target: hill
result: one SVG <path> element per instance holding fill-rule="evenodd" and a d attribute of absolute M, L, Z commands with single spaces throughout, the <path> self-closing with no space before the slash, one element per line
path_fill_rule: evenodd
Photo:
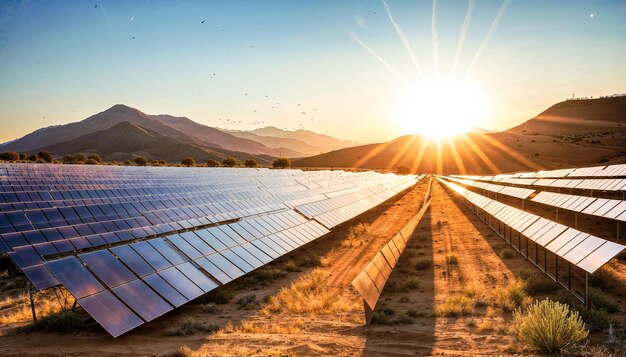
<path fill-rule="evenodd" d="M 350 141 L 337 139 L 328 135 L 316 133 L 311 131 L 302 129 L 294 131 L 280 129 L 272 126 L 261 128 L 249 131 L 239 132 L 230 132 L 234 135 L 242 135 L 255 134 L 253 135 L 269 138 L 284 146 L 293 150 L 300 151 L 305 150 L 307 154 L 315 154 L 359 145 L 360 144 Z M 299 143 L 306 143 L 309 147 L 299 147 L 299 149 L 290 146 L 293 140 L 297 140 L 296 145 Z M 279 139 L 291 139 L 291 141 L 275 141 Z"/>
<path fill-rule="evenodd" d="M 593 99 L 569 100 L 557 103 L 535 117 L 507 131 L 511 133 L 524 134 L 540 133 L 546 135 L 568 135 L 594 132 L 613 131 L 626 131 L 626 96 Z"/>
<path fill-rule="evenodd" d="M 143 156 L 150 160 L 161 159 L 177 163 L 182 157 L 191 156 L 200 162 L 205 162 L 209 159 L 221 160 L 228 156 L 233 156 L 241 160 L 252 158 L 263 164 L 269 164 L 267 160 L 245 153 L 229 151 L 224 149 L 214 148 L 181 142 L 173 138 L 128 122 L 121 122 L 107 129 L 87 134 L 71 140 L 44 147 L 42 149 L 60 155 L 75 153 L 98 153 L 106 160 L 116 160 L 120 161 L 133 158 L 137 156 Z"/>

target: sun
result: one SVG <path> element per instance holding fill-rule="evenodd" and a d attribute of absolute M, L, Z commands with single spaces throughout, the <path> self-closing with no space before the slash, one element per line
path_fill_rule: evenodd
<path fill-rule="evenodd" d="M 484 118 L 486 110 L 484 101 L 479 87 L 468 82 L 452 80 L 444 81 L 423 81 L 414 85 L 399 95 L 395 116 L 399 129 L 406 134 L 423 134 L 436 137 L 446 137 L 470 131 L 481 124 Z"/>

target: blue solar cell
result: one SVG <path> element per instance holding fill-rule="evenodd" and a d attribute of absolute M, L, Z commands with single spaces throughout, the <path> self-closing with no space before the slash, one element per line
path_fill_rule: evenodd
<path fill-rule="evenodd" d="M 27 232 L 22 232 L 22 233 L 29 244 L 34 244 L 46 242 L 46 240 L 42 233 L 39 231 L 25 231 Z"/>
<path fill-rule="evenodd" d="M 60 253 L 65 252 L 70 252 L 74 250 L 75 250 L 75 248 L 71 243 L 70 241 L 66 240 L 59 240 L 51 242 L 54 246 Z"/>
<path fill-rule="evenodd" d="M 192 281 L 206 293 L 207 292 L 215 288 L 219 285 L 212 280 L 200 270 L 191 263 L 187 262 L 177 266 L 178 269 L 188 278 Z"/>
<path fill-rule="evenodd" d="M 146 241 L 131 244 L 130 247 L 134 250 L 156 270 L 160 270 L 165 269 L 173 265 L 164 257 L 153 247 Z"/>
<path fill-rule="evenodd" d="M 76 257 L 72 256 L 45 263 L 45 266 L 53 273 L 60 283 L 64 285 L 73 296 L 78 299 L 98 292 L 104 290 L 104 288 L 96 279 L 80 262 Z"/>
<path fill-rule="evenodd" d="M 19 268 L 21 268 L 36 265 L 43 263 L 43 260 L 36 250 L 31 246 L 25 246 L 21 247 L 16 247 L 12 253 L 11 251 L 8 255 Z"/>
<path fill-rule="evenodd" d="M 225 284 L 233 280 L 225 273 L 206 258 L 201 258 L 197 260 L 196 259 L 196 263 L 208 273 L 219 281 L 220 283 Z"/>
<path fill-rule="evenodd" d="M 102 327 L 114 337 L 116 337 L 141 325 L 143 321 L 114 296 L 110 291 L 103 291 L 99 293 L 77 301 Z"/>
<path fill-rule="evenodd" d="M 205 229 L 201 230 L 195 231 L 195 234 L 199 236 L 204 242 L 211 246 L 214 250 L 219 251 L 227 248 L 227 246 L 222 242 L 212 235 L 208 229 Z M 236 245 L 235 241 L 230 240 L 232 241 L 232 246 Z"/>
<path fill-rule="evenodd" d="M 40 256 L 45 257 L 48 255 L 56 254 L 60 252 L 55 248 L 53 244 L 49 242 L 45 242 L 47 243 L 43 243 L 32 245 L 36 249 Z"/>
<path fill-rule="evenodd" d="M 170 246 L 161 238 L 158 238 L 147 241 L 151 245 L 172 264 L 175 265 L 188 261 L 181 254 L 177 252 Z"/>
<path fill-rule="evenodd" d="M 137 278 L 137 277 L 107 250 L 101 250 L 88 253 L 80 254 L 79 257 L 104 283 L 111 287 L 126 283 Z"/>
<path fill-rule="evenodd" d="M 189 300 L 193 300 L 203 294 L 204 292 L 175 267 L 171 267 L 169 268 L 158 272 L 159 276 L 160 276 L 179 292 Z"/>
<path fill-rule="evenodd" d="M 21 246 L 28 245 L 27 241 L 22 234 L 23 233 L 4 233 L 6 234 L 2 234 L 2 237 L 7 246 L 11 249 Z"/>
<path fill-rule="evenodd" d="M 225 273 L 232 279 L 235 279 L 245 274 L 245 272 L 220 254 L 218 253 L 207 256 L 206 259 Z"/>
<path fill-rule="evenodd" d="M 158 295 L 141 280 L 135 280 L 112 289 L 117 296 L 137 313 L 146 321 L 150 321 L 160 316 L 173 309 L 173 307 Z"/>
<path fill-rule="evenodd" d="M 166 237 L 169 241 L 186 255 L 193 260 L 202 257 L 203 255 L 178 234 L 177 234 Z"/>
<path fill-rule="evenodd" d="M 154 273 L 141 278 L 171 304 L 177 308 L 190 300 L 186 298 L 181 294 L 162 278 L 158 274 Z"/>
<path fill-rule="evenodd" d="M 54 286 L 59 284 L 59 282 L 49 270 L 43 265 L 36 265 L 28 267 L 21 269 L 24 273 L 32 283 L 36 289 L 40 290 Z"/>
<path fill-rule="evenodd" d="M 155 269 L 150 266 L 139 254 L 128 245 L 121 246 L 112 248 L 111 247 L 111 251 L 119 257 L 122 261 L 125 264 L 136 274 L 140 276 L 144 276 L 155 272 Z"/>
<path fill-rule="evenodd" d="M 96 247 L 108 244 L 101 236 L 102 235 L 90 235 L 85 237 L 90 243 L 92 246 Z"/>
<path fill-rule="evenodd" d="M 8 245 L 6 244 L 2 238 L 0 238 L 0 253 L 6 253 L 10 251 L 10 249 Z"/>

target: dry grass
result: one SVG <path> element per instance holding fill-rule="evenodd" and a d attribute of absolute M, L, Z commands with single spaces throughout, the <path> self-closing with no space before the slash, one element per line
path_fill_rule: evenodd
<path fill-rule="evenodd" d="M 481 332 L 486 332 L 495 330 L 495 325 L 493 321 L 489 320 L 483 320 L 482 322 L 477 325 L 478 331 Z"/>
<path fill-rule="evenodd" d="M 27 294 L 17 296 L 17 298 L 10 298 L 3 300 L 2 304 L 7 308 L 12 305 L 12 308 L 8 311 L 0 313 L 0 325 L 6 325 L 25 322 L 32 321 L 32 313 L 29 300 Z M 59 311 L 63 308 L 53 294 L 49 293 L 40 293 L 35 295 L 35 307 L 37 318 L 43 318 Z M 73 299 L 70 295 L 70 300 L 67 304 L 73 304 Z"/>
<path fill-rule="evenodd" d="M 0 310 L 2 310 L 14 307 L 20 304 L 22 304 L 28 301 L 28 295 L 24 292 L 16 296 L 8 296 L 2 300 L 0 300 Z"/>
<path fill-rule="evenodd" d="M 436 311 L 438 316 L 452 317 L 463 316 L 467 316 L 472 314 L 474 310 L 474 302 L 469 297 L 457 295 L 449 298 L 444 303 L 437 307 Z"/>
<path fill-rule="evenodd" d="M 351 227 L 349 231 L 348 236 L 342 243 L 342 245 L 350 247 L 357 245 L 362 244 L 362 238 L 365 238 L 370 232 L 370 228 L 369 224 L 358 223 L 358 225 Z"/>
<path fill-rule="evenodd" d="M 176 351 L 165 355 L 162 357 L 242 357 L 252 356 L 267 357 L 289 357 L 296 356 L 293 352 L 289 351 L 272 348 L 251 348 L 225 344 L 220 346 L 212 346 L 210 348 L 202 348 L 197 351 L 193 351 L 186 346 L 183 346 Z"/>
<path fill-rule="evenodd" d="M 193 317 L 190 316 L 181 318 L 176 324 L 165 329 L 164 334 L 167 336 L 185 336 L 192 335 L 198 332 L 208 332 L 206 333 L 214 332 L 219 330 L 218 326 L 213 324 L 209 324 L 209 325 L 197 322 Z"/>
<path fill-rule="evenodd" d="M 224 328 L 220 329 L 218 333 L 225 334 L 239 333 L 242 334 L 298 334 L 302 332 L 303 321 L 298 320 L 291 324 L 286 326 L 273 323 L 264 323 L 244 322 L 238 326 L 233 325 L 230 321 L 225 324 Z"/>
<path fill-rule="evenodd" d="M 328 314 L 356 310 L 361 306 L 347 297 L 338 289 L 327 286 L 328 279 L 330 274 L 328 271 L 317 268 L 302 276 L 293 282 L 290 286 L 282 288 L 276 295 L 271 297 L 267 303 L 263 306 L 262 312 L 266 314 L 273 313 L 314 314 Z"/>
<path fill-rule="evenodd" d="M 497 287 L 490 293 L 489 300 L 489 304 L 496 309 L 503 311 L 512 311 L 518 308 L 523 308 L 529 305 L 533 302 L 532 298 L 527 295 L 524 282 L 518 281 L 510 284 L 506 287 Z"/>

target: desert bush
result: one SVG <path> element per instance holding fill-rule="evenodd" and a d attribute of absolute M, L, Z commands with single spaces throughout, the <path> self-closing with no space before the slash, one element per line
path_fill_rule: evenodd
<path fill-rule="evenodd" d="M 263 313 L 299 313 L 322 314 L 342 312 L 357 309 L 359 305 L 344 295 L 341 291 L 336 288 L 328 286 L 329 272 L 318 268 L 311 271 L 295 280 L 290 286 L 281 288 L 278 293 L 270 298 L 269 302 L 263 306 Z"/>
<path fill-rule="evenodd" d="M 446 264 L 450 266 L 457 266 L 458 264 L 458 257 L 454 254 L 447 254 L 445 258 Z"/>
<path fill-rule="evenodd" d="M 465 296 L 458 296 L 458 295 L 449 298 L 441 305 L 437 307 L 436 311 L 439 316 L 451 317 L 472 315 L 474 308 L 473 301 L 469 298 Z"/>
<path fill-rule="evenodd" d="M 216 289 L 203 296 L 202 301 L 204 303 L 226 304 L 230 302 L 234 295 L 233 293 L 227 290 L 220 289 Z"/>
<path fill-rule="evenodd" d="M 595 309 L 588 309 L 583 306 L 579 306 L 576 310 L 578 311 L 586 326 L 590 331 L 603 331 L 609 328 L 612 322 L 606 310 L 602 309 L 597 310 Z"/>
<path fill-rule="evenodd" d="M 500 251 L 499 256 L 503 259 L 511 259 L 515 257 L 515 253 L 513 250 L 506 248 L 505 248 Z"/>
<path fill-rule="evenodd" d="M 319 256 L 314 253 L 309 252 L 309 253 L 302 257 L 299 264 L 300 267 L 318 267 L 323 266 L 322 262 Z"/>
<path fill-rule="evenodd" d="M 20 155 L 18 153 L 14 152 L 2 152 L 4 153 L 0 154 L 0 160 L 9 161 L 14 162 L 12 161 L 16 161 L 20 159 Z"/>
<path fill-rule="evenodd" d="M 164 332 L 166 336 L 187 336 L 192 335 L 198 332 L 214 332 L 218 330 L 219 326 L 212 324 L 204 324 L 197 321 L 192 317 L 188 316 L 180 319 L 172 326 L 166 328 Z"/>
<path fill-rule="evenodd" d="M 92 154 L 88 156 L 87 157 L 88 161 L 89 159 L 94 161 L 98 163 L 100 163 L 102 161 L 101 157 L 97 154 Z"/>
<path fill-rule="evenodd" d="M 195 166 L 196 162 L 194 158 L 192 157 L 185 157 L 181 159 L 181 164 L 186 166 L 188 167 Z"/>
<path fill-rule="evenodd" d="M 250 294 L 237 299 L 237 303 L 240 309 L 244 309 L 249 310 L 253 308 L 253 307 L 257 305 L 257 301 L 256 296 L 255 294 Z"/>
<path fill-rule="evenodd" d="M 413 309 L 410 309 L 406 311 L 406 315 L 410 317 L 415 318 L 419 317 L 420 315 L 417 310 Z"/>
<path fill-rule="evenodd" d="M 210 167 L 216 167 L 220 166 L 220 163 L 219 162 L 215 160 L 209 159 L 207 162 L 207 166 Z"/>
<path fill-rule="evenodd" d="M 148 161 L 145 157 L 139 156 L 132 161 L 136 164 L 140 166 L 145 166 L 148 162 Z"/>
<path fill-rule="evenodd" d="M 620 305 L 611 298 L 598 290 L 592 289 L 591 290 L 589 298 L 593 306 L 597 309 L 604 309 L 608 313 L 615 313 L 620 311 Z"/>
<path fill-rule="evenodd" d="M 392 321 L 397 324 L 410 324 L 414 323 L 414 319 L 406 314 L 402 314 Z"/>
<path fill-rule="evenodd" d="M 291 261 L 286 262 L 284 267 L 286 271 L 291 272 L 295 272 L 299 271 L 298 267 L 294 262 L 290 260 Z"/>
<path fill-rule="evenodd" d="M 252 276 L 258 281 L 261 282 L 265 282 L 274 281 L 285 277 L 287 274 L 286 272 L 279 269 L 270 269 L 264 268 L 266 269 L 259 269 L 254 272 Z"/>
<path fill-rule="evenodd" d="M 404 284 L 405 287 L 410 290 L 414 290 L 419 289 L 420 285 L 420 279 L 415 276 L 410 276 L 406 281 Z"/>
<path fill-rule="evenodd" d="M 591 286 L 600 288 L 605 289 L 610 287 L 615 281 L 615 277 L 613 274 L 613 269 L 610 267 L 605 265 L 597 270 L 591 275 L 589 277 L 589 282 Z"/>
<path fill-rule="evenodd" d="M 37 323 L 31 325 L 32 330 L 44 330 L 48 332 L 65 333 L 73 332 L 79 330 L 83 325 L 82 321 L 75 312 L 68 309 L 63 309 L 38 319 Z"/>
<path fill-rule="evenodd" d="M 502 311 L 512 311 L 520 307 L 524 307 L 529 304 L 532 300 L 527 294 L 525 289 L 525 285 L 523 281 L 517 281 L 516 283 L 512 283 L 505 287 L 497 287 L 491 291 L 489 299 L 490 305 Z"/>
<path fill-rule="evenodd" d="M 92 159 L 87 159 L 85 162 L 86 165 L 97 165 L 98 163 L 98 162 Z"/>
<path fill-rule="evenodd" d="M 37 158 L 47 163 L 51 163 L 53 160 L 53 158 L 51 154 L 47 151 L 41 151 L 37 153 Z"/>
<path fill-rule="evenodd" d="M 295 322 L 288 325 L 272 323 L 264 323 L 244 322 L 238 326 L 233 325 L 230 321 L 220 331 L 220 333 L 230 334 L 230 333 L 253 334 L 298 334 L 302 332 L 301 328 L 303 324 L 300 320 L 296 320 Z"/>
<path fill-rule="evenodd" d="M 531 269 L 523 269 L 519 271 L 518 276 L 525 284 L 525 289 L 528 294 L 533 295 L 540 293 L 548 294 L 557 292 L 559 288 L 555 282 Z"/>
<path fill-rule="evenodd" d="M 396 170 L 396 174 L 403 175 L 409 174 L 411 170 L 410 169 L 408 166 L 399 166 Z"/>
<path fill-rule="evenodd" d="M 477 325 L 477 327 L 480 332 L 484 332 L 491 331 L 495 329 L 495 325 L 493 321 L 489 320 L 483 320 L 482 322 Z"/>
<path fill-rule="evenodd" d="M 274 160 L 272 164 L 273 168 L 278 169 L 286 169 L 291 167 L 291 161 L 287 158 L 278 158 Z"/>
<path fill-rule="evenodd" d="M 392 321 L 389 314 L 387 312 L 383 311 L 375 311 L 372 316 L 370 323 L 372 324 L 387 325 L 392 324 Z"/>
<path fill-rule="evenodd" d="M 248 159 L 244 161 L 244 166 L 250 168 L 255 168 L 259 166 L 256 160 L 252 159 Z"/>
<path fill-rule="evenodd" d="M 239 165 L 239 161 L 236 159 L 232 157 L 228 157 L 222 161 L 223 166 L 230 167 L 234 167 Z"/>
<path fill-rule="evenodd" d="M 166 357 L 195 357 L 196 355 L 188 346 L 184 345 L 183 345 L 176 350 L 159 356 Z"/>
<path fill-rule="evenodd" d="M 408 303 L 410 302 L 410 298 L 407 296 L 402 296 L 398 301 L 401 303 Z"/>
<path fill-rule="evenodd" d="M 575 343 L 584 339 L 588 336 L 588 332 L 585 328 L 584 324 L 577 311 L 571 311 L 567 305 L 547 299 L 540 302 L 536 302 L 528 307 L 523 313 L 519 308 L 514 314 L 515 323 L 517 330 L 517 337 L 521 343 L 538 348 L 550 353 L 555 353 Z"/>
<path fill-rule="evenodd" d="M 215 303 L 207 303 L 202 306 L 202 312 L 210 314 L 219 314 L 221 311 L 217 306 Z"/>
<path fill-rule="evenodd" d="M 418 270 L 427 270 L 431 268 L 432 267 L 432 263 L 430 260 L 426 259 L 421 259 L 423 260 L 418 260 L 415 264 L 415 269 Z"/>

